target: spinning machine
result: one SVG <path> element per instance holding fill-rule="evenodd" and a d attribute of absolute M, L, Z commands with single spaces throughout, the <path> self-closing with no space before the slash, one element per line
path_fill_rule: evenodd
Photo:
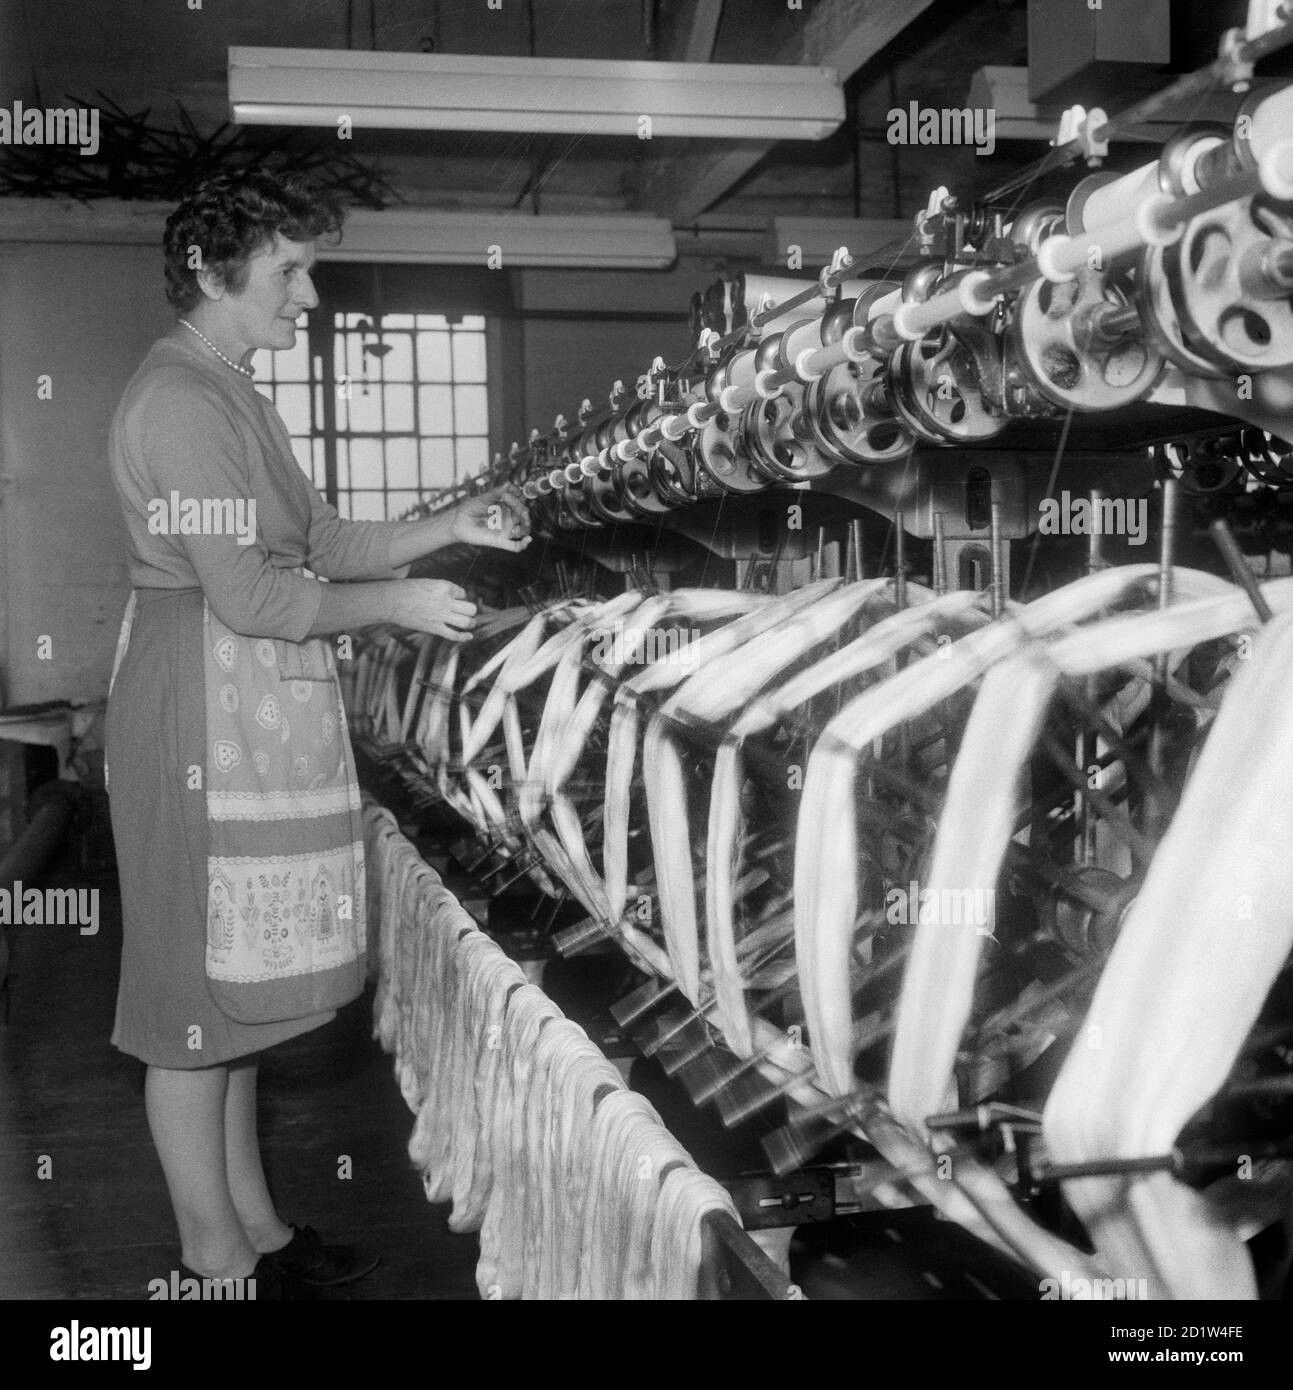
<path fill-rule="evenodd" d="M 458 857 L 488 885 L 519 884 L 546 903 L 553 951 L 621 949 L 643 982 L 614 1005 L 621 1026 L 728 1125 L 762 1115 L 769 1173 L 801 1173 L 844 1142 L 869 1159 L 861 1195 L 874 1207 L 929 1204 L 1016 1263 L 1040 1288 L 1158 1298 L 1279 1296 L 1287 1281 L 1293 1166 L 1293 579 L 1289 575 L 1293 448 L 1293 84 L 1253 88 L 1232 126 L 1185 126 L 1131 173 L 1076 173 L 1067 202 L 932 195 L 907 244 L 879 257 L 838 254 L 816 279 L 727 276 L 693 298 L 691 354 L 574 411 L 422 514 L 507 478 L 530 498 L 536 540 L 520 560 L 458 575 L 484 613 L 470 645 L 385 629 L 366 634 L 344 676 L 357 743 L 421 803 L 447 803 L 467 829 Z"/>

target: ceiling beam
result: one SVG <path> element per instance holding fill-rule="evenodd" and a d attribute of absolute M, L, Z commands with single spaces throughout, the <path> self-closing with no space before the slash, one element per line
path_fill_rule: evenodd
<path fill-rule="evenodd" d="M 881 51 L 931 4 L 934 0 L 822 0 L 804 12 L 795 38 L 767 62 L 834 67 L 844 82 Z M 681 155 L 656 157 L 649 162 L 642 175 L 640 206 L 670 218 L 677 225 L 687 226 L 745 176 L 774 145 L 767 141 L 721 142 L 692 141 Z"/>

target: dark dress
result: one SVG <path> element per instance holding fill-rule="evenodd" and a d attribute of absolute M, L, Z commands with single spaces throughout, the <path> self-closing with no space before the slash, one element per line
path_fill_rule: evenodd
<path fill-rule="evenodd" d="M 108 787 L 122 898 L 124 941 L 113 1044 L 153 1066 L 193 1070 L 249 1055 L 331 1020 L 331 1011 L 279 1023 L 245 1024 L 226 1017 L 212 999 L 206 980 L 208 828 L 205 798 L 193 785 L 191 769 L 207 767 L 202 600 L 234 631 L 250 637 L 303 641 L 317 614 L 322 582 L 300 572 L 302 566 L 330 579 L 395 579 L 407 571 L 390 567 L 387 550 L 398 523 L 345 522 L 319 497 L 295 460 L 283 422 L 252 381 L 220 362 L 189 330 L 179 327 L 154 345 L 125 391 L 112 425 L 109 462 L 130 537 L 130 579 L 135 592 L 135 616 L 113 680 L 106 720 Z M 249 545 L 224 536 L 157 533 L 149 529 L 149 502 L 177 497 L 256 500 L 255 540 Z M 276 830 L 266 825 L 267 846 Z"/>

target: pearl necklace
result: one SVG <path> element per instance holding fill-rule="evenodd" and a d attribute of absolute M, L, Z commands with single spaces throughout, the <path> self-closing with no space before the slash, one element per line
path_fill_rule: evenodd
<path fill-rule="evenodd" d="M 188 321 L 181 318 L 177 322 L 189 329 L 209 347 L 221 361 L 233 370 L 246 377 L 254 379 L 255 374 L 253 369 L 246 368 L 233 361 L 219 350 L 210 340 Z"/>

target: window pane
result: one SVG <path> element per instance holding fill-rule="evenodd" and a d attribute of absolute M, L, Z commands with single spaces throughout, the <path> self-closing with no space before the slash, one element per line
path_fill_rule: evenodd
<path fill-rule="evenodd" d="M 419 389 L 419 402 L 420 430 L 423 435 L 447 435 L 454 433 L 453 401 L 452 390 L 447 386 L 424 386 Z"/>
<path fill-rule="evenodd" d="M 273 374 L 275 381 L 304 382 L 309 380 L 309 334 L 305 327 L 298 327 L 296 333 L 296 342 L 293 348 L 272 353 Z"/>
<path fill-rule="evenodd" d="M 387 486 L 393 488 L 406 488 L 417 489 L 419 485 L 417 445 L 415 439 L 388 439 L 386 456 L 387 474 Z"/>
<path fill-rule="evenodd" d="M 374 440 L 351 440 L 350 445 L 350 470 L 351 474 L 349 485 L 353 488 L 380 488 L 384 485 L 381 442 Z"/>
<path fill-rule="evenodd" d="M 409 385 L 387 384 L 384 388 L 386 408 L 385 429 L 390 433 L 406 432 L 412 433 L 414 429 L 413 398 L 413 387 Z"/>
<path fill-rule="evenodd" d="M 350 520 L 374 520 L 383 521 L 388 519 L 386 512 L 385 496 L 382 492 L 364 491 L 350 493 Z"/>
<path fill-rule="evenodd" d="M 486 364 L 485 341 L 483 333 L 469 333 L 459 330 L 453 334 L 453 375 L 456 382 L 483 382 L 486 378 Z"/>
<path fill-rule="evenodd" d="M 362 349 L 362 335 L 349 333 L 340 340 L 341 350 L 337 353 L 339 374 L 347 376 L 355 383 L 363 379 L 364 363 Z"/>
<path fill-rule="evenodd" d="M 413 342 L 411 334 L 400 333 L 384 334 L 383 345 L 390 349 L 381 360 L 381 369 L 387 381 L 411 381 L 413 374 Z"/>
<path fill-rule="evenodd" d="M 488 419 L 486 393 L 484 386 L 454 386 L 454 419 L 455 433 L 470 435 L 488 433 Z"/>
<path fill-rule="evenodd" d="M 380 432 L 382 428 L 381 387 L 368 382 L 366 394 L 363 383 L 354 380 L 351 385 L 348 404 L 349 430 L 353 432 Z"/>
<path fill-rule="evenodd" d="M 311 427 L 309 389 L 307 385 L 277 385 L 274 395 L 276 408 L 291 434 L 308 434 Z"/>
<path fill-rule="evenodd" d="M 422 489 L 427 492 L 453 485 L 455 480 L 453 443 L 452 439 L 433 438 L 420 441 L 420 448 L 422 475 L 421 482 Z"/>
<path fill-rule="evenodd" d="M 449 381 L 453 375 L 450 357 L 449 333 L 432 331 L 418 334 L 417 369 L 419 379 L 423 381 Z"/>
<path fill-rule="evenodd" d="M 490 455 L 485 317 L 468 315 L 452 323 L 442 314 L 387 314 L 381 320 L 380 339 L 367 313 L 334 314 L 336 383 L 312 383 L 307 333 L 298 332 L 297 346 L 287 352 L 263 355 L 264 387 L 288 425 L 296 455 L 320 492 L 325 489 L 324 391 L 334 390 L 338 507 L 342 515 L 360 520 L 397 517 L 438 491 L 487 469 Z M 381 358 L 363 350 L 365 343 L 387 349 Z"/>
<path fill-rule="evenodd" d="M 484 470 L 489 462 L 488 439 L 469 437 L 457 439 L 458 477 L 464 478 Z"/>

